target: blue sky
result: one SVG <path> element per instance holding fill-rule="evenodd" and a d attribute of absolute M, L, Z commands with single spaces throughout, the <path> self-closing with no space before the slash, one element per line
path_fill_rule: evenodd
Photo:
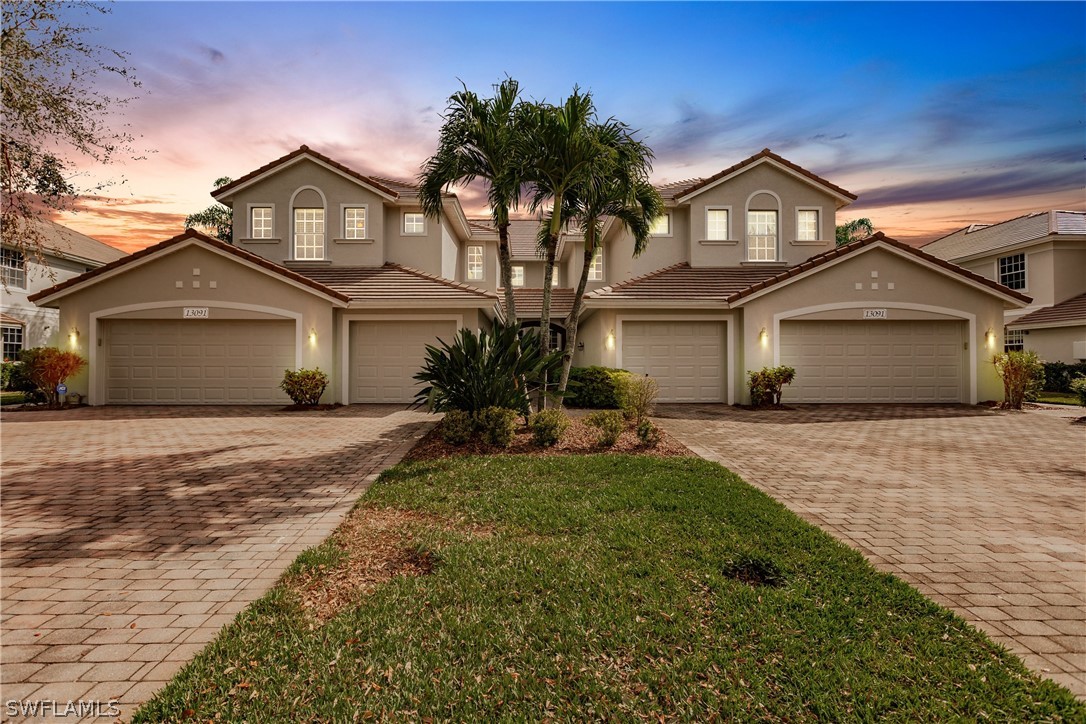
<path fill-rule="evenodd" d="M 917 242 L 975 221 L 999 220 L 1038 208 L 1086 207 L 1086 3 L 417 3 L 117 2 L 111 15 L 95 22 L 102 44 L 127 51 L 145 92 L 124 114 L 153 154 L 122 169 L 127 182 L 113 191 L 116 201 L 94 203 L 65 223 L 129 249 L 163 239 L 178 229 L 181 214 L 210 204 L 210 182 L 222 175 L 237 177 L 305 143 L 363 172 L 409 178 L 433 148 L 445 99 L 462 81 L 481 93 L 507 74 L 519 80 L 528 97 L 560 100 L 576 84 L 592 91 L 601 114 L 617 116 L 639 130 L 656 153 L 655 176 L 660 182 L 710 174 L 767 147 L 861 196 L 840 218 L 870 216 L 888 234 Z M 469 210 L 483 210 L 470 191 L 462 196 Z"/>

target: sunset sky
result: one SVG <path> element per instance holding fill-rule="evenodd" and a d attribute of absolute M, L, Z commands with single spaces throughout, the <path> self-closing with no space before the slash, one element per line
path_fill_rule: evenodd
<path fill-rule="evenodd" d="M 130 252 L 180 232 L 185 214 L 208 206 L 214 179 L 240 176 L 304 143 L 361 172 L 410 180 L 434 147 L 446 98 L 463 83 L 482 94 L 506 75 L 515 77 L 530 98 L 560 101 L 576 83 L 592 92 L 600 111 L 637 127 L 656 155 L 654 180 L 663 182 L 711 174 L 767 147 L 860 196 L 859 201 L 839 212 L 838 221 L 867 215 L 888 235 L 916 244 L 973 222 L 999 220 L 1046 208 L 1086 209 L 1086 3 L 451 3 L 121 2 L 97 20 L 96 42 L 128 53 L 143 88 L 123 114 L 148 158 L 88 170 L 80 182 L 124 176 L 125 182 L 60 221 Z M 486 211 L 476 195 L 461 194 L 469 213 Z"/>

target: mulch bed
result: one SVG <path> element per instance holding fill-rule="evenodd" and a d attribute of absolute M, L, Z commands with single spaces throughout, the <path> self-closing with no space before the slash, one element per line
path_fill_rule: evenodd
<path fill-rule="evenodd" d="M 613 447 L 601 447 L 598 443 L 599 431 L 577 418 L 570 418 L 571 425 L 557 445 L 549 448 L 540 447 L 533 442 L 531 432 L 526 426 L 520 425 L 510 446 L 506 448 L 491 446 L 478 439 L 474 439 L 461 446 L 450 445 L 442 439 L 440 425 L 436 426 L 415 445 L 404 457 L 404 461 L 430 460 L 458 456 L 503 454 L 526 455 L 566 455 L 608 453 L 640 454 L 658 457 L 695 457 L 694 453 L 659 428 L 660 441 L 654 446 L 647 446 L 642 443 L 632 428 L 625 431 Z"/>
<path fill-rule="evenodd" d="M 336 403 L 332 404 L 302 405 L 293 404 L 280 408 L 280 412 L 298 412 L 321 411 L 325 411 L 332 410 L 344 407 L 344 405 L 340 403 Z"/>

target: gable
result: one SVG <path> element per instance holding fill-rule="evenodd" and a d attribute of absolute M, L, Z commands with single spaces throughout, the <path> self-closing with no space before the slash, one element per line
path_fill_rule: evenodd
<path fill-rule="evenodd" d="M 684 190 L 672 192 L 676 202 L 681 204 L 716 187 L 762 166 L 772 167 L 808 185 L 817 187 L 835 199 L 836 208 L 840 208 L 854 201 L 858 197 L 844 189 L 779 156 L 768 149 L 763 151 L 708 178 L 699 180 Z"/>

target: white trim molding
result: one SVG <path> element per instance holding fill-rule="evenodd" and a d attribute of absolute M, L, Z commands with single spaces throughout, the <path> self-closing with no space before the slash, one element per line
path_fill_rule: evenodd
<path fill-rule="evenodd" d="M 701 240 L 711 242 L 724 242 L 735 241 L 733 222 L 733 211 L 731 205 L 708 205 L 704 207 L 704 233 Z M 725 236 L 723 239 L 711 237 L 709 233 L 709 213 L 712 211 L 726 211 L 726 225 Z"/>
<path fill-rule="evenodd" d="M 276 239 L 277 224 L 276 219 L 276 207 L 275 203 L 263 203 L 251 202 L 246 205 L 246 233 L 245 240 L 271 241 Z M 271 211 L 271 234 L 267 237 L 253 237 L 252 220 L 252 213 L 254 208 L 269 208 Z"/>
<path fill-rule="evenodd" d="M 806 244 L 812 244 L 826 241 L 824 234 L 824 214 L 822 206 L 796 206 L 794 219 L 795 223 L 795 231 L 793 243 Z M 805 211 L 815 211 L 817 215 L 816 224 L 816 234 L 814 239 L 800 239 L 800 214 Z"/>
<path fill-rule="evenodd" d="M 339 229 L 340 233 L 337 238 L 338 240 L 349 241 L 364 241 L 374 239 L 372 232 L 371 224 L 372 220 L 368 203 L 341 203 L 339 214 Z M 347 237 L 346 211 L 349 209 L 364 209 L 364 233 L 362 237 Z"/>

